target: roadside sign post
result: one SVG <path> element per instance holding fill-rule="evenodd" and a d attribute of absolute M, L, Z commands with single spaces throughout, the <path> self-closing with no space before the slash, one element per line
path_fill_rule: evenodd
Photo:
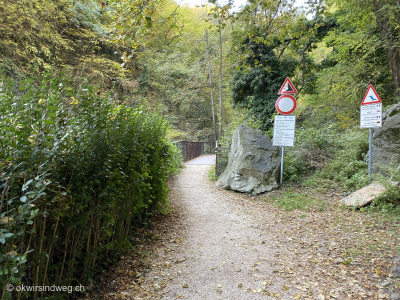
<path fill-rule="evenodd" d="M 369 158 L 368 171 L 368 175 L 371 180 L 372 164 L 372 142 L 373 134 L 373 130 L 371 127 L 369 130 Z"/>
<path fill-rule="evenodd" d="M 372 146 L 373 128 L 382 127 L 382 102 L 379 96 L 372 85 L 370 85 L 362 101 L 360 109 L 360 128 L 369 128 L 369 148 L 368 175 L 371 180 L 372 160 Z"/>
<path fill-rule="evenodd" d="M 276 115 L 274 119 L 273 138 L 273 145 L 275 146 L 290 147 L 294 147 L 295 135 L 295 130 L 296 116 L 290 115 Z"/>
<path fill-rule="evenodd" d="M 284 157 L 284 146 L 282 146 L 281 149 L 281 161 L 280 176 L 280 185 L 282 185 L 283 181 L 283 173 Z"/>
<path fill-rule="evenodd" d="M 292 147 L 294 146 L 295 134 L 295 130 L 296 116 L 289 115 L 294 112 L 297 107 L 297 102 L 294 96 L 290 94 L 296 94 L 297 90 L 294 86 L 290 79 L 287 77 L 278 93 L 280 96 L 277 100 L 275 105 L 276 109 L 281 115 L 276 115 L 274 119 L 273 138 L 273 146 L 281 146 L 281 160 L 280 179 L 280 183 L 282 186 L 283 178 L 284 154 L 284 146 Z"/>
<path fill-rule="evenodd" d="M 274 117 L 273 140 L 273 146 L 281 146 L 282 150 L 281 153 L 281 166 L 280 181 L 281 185 L 283 181 L 283 176 L 284 154 L 284 150 L 285 146 L 290 147 L 294 147 L 295 135 L 295 129 L 296 117 L 289 115 L 278 115 Z"/>

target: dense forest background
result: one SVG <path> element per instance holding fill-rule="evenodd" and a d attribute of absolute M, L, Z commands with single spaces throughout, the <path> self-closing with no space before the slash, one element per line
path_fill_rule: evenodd
<path fill-rule="evenodd" d="M 102 93 L 114 87 L 119 101 L 131 106 L 144 105 L 167 119 L 172 125 L 171 137 L 204 140 L 214 140 L 210 96 L 210 81 L 212 87 L 217 124 L 222 123 L 225 127 L 239 118 L 260 122 L 261 129 L 270 129 L 277 91 L 286 77 L 290 77 L 299 91 L 299 115 L 302 119 L 326 125 L 330 123 L 337 127 L 347 127 L 358 123 L 359 104 L 369 84 L 373 84 L 387 107 L 397 102 L 400 77 L 398 34 L 398 8 L 395 1 L 363 1 L 363 6 L 354 1 L 312 1 L 302 9 L 294 5 L 294 1 L 251 1 L 239 11 L 230 12 L 231 2 L 217 7 L 214 0 L 204 7 L 190 7 L 170 1 L 64 1 L 46 3 L 39 1 L 1 1 L 1 68 L 6 76 L 21 78 L 34 74 L 39 75 L 66 69 L 77 85 L 83 78 Z M 205 31 L 208 30 L 208 49 Z M 222 109 L 218 107 L 221 99 Z"/>
<path fill-rule="evenodd" d="M 131 242 L 127 237 L 133 225 L 147 224 L 153 210 L 168 212 L 166 179 L 179 168 L 179 154 L 172 142 L 183 140 L 216 142 L 228 147 L 233 132 L 241 122 L 271 134 L 277 94 L 286 77 L 290 77 L 298 91 L 296 146 L 286 153 L 285 182 L 303 184 L 309 187 L 333 186 L 354 190 L 369 182 L 367 170 L 368 132 L 359 128 L 360 102 L 372 83 L 386 108 L 400 101 L 400 4 L 393 0 L 315 0 L 301 9 L 289 0 L 250 0 L 239 11 L 231 11 L 232 3 L 212 0 L 202 7 L 190 7 L 171 0 L 130 0 L 118 1 L 80 0 L 0 0 L 0 45 L 1 153 L 0 157 L 1 195 L 0 216 L 1 232 L 0 281 L 2 297 L 13 297 L 3 288 L 9 283 L 45 284 L 51 282 L 68 284 L 87 283 L 97 274 L 104 271 Z M 43 298 L 36 291 L 33 295 L 20 293 L 18 297 Z M 399 172 L 388 169 L 393 178 Z M 392 204 L 399 200 L 392 195 Z"/>

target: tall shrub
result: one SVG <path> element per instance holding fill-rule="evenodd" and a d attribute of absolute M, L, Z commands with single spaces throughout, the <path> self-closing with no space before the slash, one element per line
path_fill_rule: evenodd
<path fill-rule="evenodd" d="M 0 287 L 4 298 L 18 297 L 22 299 L 35 299 L 57 296 L 49 292 L 11 293 L 6 290 L 6 284 L 33 286 L 50 285 L 85 285 L 94 274 L 100 271 L 129 245 L 129 236 L 134 224 L 145 222 L 154 210 L 164 211 L 168 208 L 166 179 L 178 169 L 177 151 L 165 138 L 167 124 L 159 117 L 143 109 L 116 105 L 111 96 L 99 97 L 92 86 L 82 86 L 75 90 L 67 80 L 48 76 L 38 83 L 31 79 L 17 83 L 3 79 L 0 106 L 0 188 L 1 192 L 0 225 Z"/>

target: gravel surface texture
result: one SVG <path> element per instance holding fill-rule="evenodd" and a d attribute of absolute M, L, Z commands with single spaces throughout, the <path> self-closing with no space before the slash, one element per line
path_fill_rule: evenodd
<path fill-rule="evenodd" d="M 283 189 L 256 197 L 219 189 L 207 178 L 211 165 L 186 164 L 180 174 L 171 180 L 171 213 L 165 216 L 159 215 L 154 218 L 154 229 L 142 233 L 135 248 L 127 254 L 102 283 L 102 289 L 84 299 L 200 299 L 208 300 L 227 299 L 369 299 L 396 299 L 400 292 L 400 278 L 396 275 L 400 250 L 400 219 L 386 219 L 381 216 L 344 209 L 339 202 L 343 195 L 331 190 L 314 192 L 303 188 L 298 191 L 292 188 L 292 192 L 316 199 L 317 205 L 306 210 L 298 209 L 287 211 L 277 206 L 274 199 L 288 192 Z"/>
<path fill-rule="evenodd" d="M 187 162 L 186 161 L 186 165 L 211 165 L 215 164 L 215 159 L 216 161 L 215 155 L 204 155 L 206 156 L 202 156 Z"/>
<path fill-rule="evenodd" d="M 175 299 L 181 297 L 188 299 L 265 299 L 265 295 L 260 292 L 265 289 L 267 279 L 273 284 L 269 288 L 279 288 L 282 284 L 282 280 L 273 274 L 274 265 L 270 263 L 277 252 L 274 246 L 273 238 L 255 225 L 257 223 L 244 210 L 236 205 L 232 198 L 239 200 L 240 194 L 231 194 L 226 198 L 227 192 L 210 187 L 210 183 L 206 176 L 210 166 L 196 166 L 188 165 L 176 183 L 176 196 L 185 208 L 185 219 L 182 224 L 185 229 L 184 236 L 181 246 L 172 259 L 181 263 L 174 265 L 170 272 L 174 275 L 174 279 L 166 290 L 164 295 L 165 299 Z M 259 291 L 256 294 L 250 291 Z M 197 185 L 191 185 L 194 181 Z"/>

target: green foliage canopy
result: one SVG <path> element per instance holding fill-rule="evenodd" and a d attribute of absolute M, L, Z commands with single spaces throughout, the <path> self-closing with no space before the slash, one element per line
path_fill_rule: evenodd
<path fill-rule="evenodd" d="M 297 62 L 293 60 L 288 59 L 282 62 L 276 56 L 271 48 L 260 43 L 257 44 L 249 40 L 247 46 L 252 48 L 254 55 L 247 60 L 247 64 L 252 67 L 248 70 L 239 70 L 234 73 L 231 85 L 233 102 L 240 107 L 248 109 L 255 115 L 255 117 L 262 121 L 262 129 L 267 130 L 271 125 L 271 119 L 275 109 L 275 103 L 277 98 L 277 94 L 286 77 L 292 75 Z"/>

